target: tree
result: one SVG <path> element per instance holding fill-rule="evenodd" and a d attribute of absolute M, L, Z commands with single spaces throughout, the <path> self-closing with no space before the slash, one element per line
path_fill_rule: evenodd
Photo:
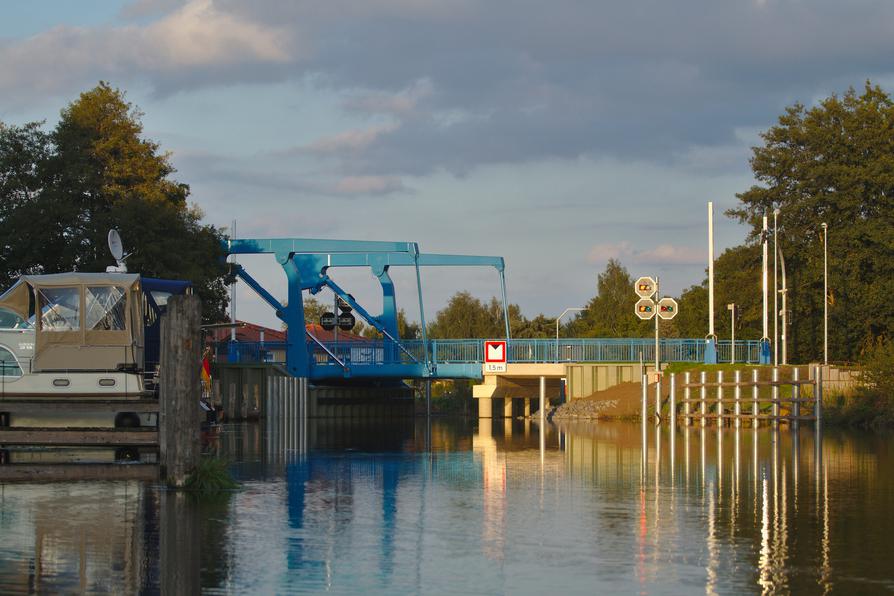
<path fill-rule="evenodd" d="M 894 279 L 894 155 L 894 103 L 882 89 L 867 82 L 861 95 L 850 89 L 841 97 L 833 95 L 810 109 L 799 103 L 786 109 L 777 124 L 763 134 L 764 145 L 753 149 L 751 165 L 759 184 L 738 195 L 741 205 L 728 213 L 751 226 L 750 239 L 759 238 L 762 216 L 779 208 L 779 240 L 787 264 L 791 329 L 788 349 L 794 360 L 807 361 L 822 356 L 823 292 L 823 247 L 820 223 L 829 223 L 829 314 L 830 357 L 840 360 L 854 360 L 863 344 L 877 337 L 891 337 L 894 332 L 894 310 L 890 305 L 890 285 Z"/>
<path fill-rule="evenodd" d="M 762 334 L 761 256 L 760 245 L 753 242 L 726 250 L 715 261 L 715 333 L 719 339 L 729 339 L 731 335 L 730 315 L 726 305 L 736 303 L 736 335 L 738 339 L 760 339 Z M 679 299 L 679 312 L 673 320 L 681 337 L 702 338 L 708 334 L 708 296 L 707 279 L 699 285 L 691 286 L 682 293 Z"/>
<path fill-rule="evenodd" d="M 618 260 L 610 258 L 603 273 L 599 274 L 597 280 L 597 294 L 586 304 L 586 310 L 575 317 L 568 327 L 568 334 L 579 337 L 645 337 L 654 332 L 654 322 L 641 320 L 636 317 L 634 311 L 635 298 L 634 289 L 634 279 Z"/>
<path fill-rule="evenodd" d="M 160 153 L 158 144 L 143 137 L 141 113 L 125 100 L 124 93 L 102 82 L 63 109 L 59 123 L 49 134 L 42 130 L 42 122 L 18 126 L 0 126 L 0 227 L 16 231 L 0 240 L 0 279 L 6 286 L 21 273 L 45 273 L 65 271 L 103 271 L 111 262 L 106 243 L 108 230 L 115 227 L 122 233 L 127 249 L 134 251 L 127 263 L 130 269 L 149 277 L 164 277 L 190 280 L 203 301 L 205 320 L 222 320 L 227 299 L 221 231 L 201 223 L 202 211 L 188 204 L 189 187 L 170 178 L 175 171 L 168 154 Z"/>
<path fill-rule="evenodd" d="M 434 319 L 429 323 L 428 333 L 431 338 L 441 339 L 454 338 L 498 338 L 506 336 L 502 302 L 494 296 L 486 304 L 466 291 L 461 291 L 453 295 L 445 308 L 437 312 Z M 510 325 L 513 333 L 527 324 L 518 305 L 508 304 Z"/>

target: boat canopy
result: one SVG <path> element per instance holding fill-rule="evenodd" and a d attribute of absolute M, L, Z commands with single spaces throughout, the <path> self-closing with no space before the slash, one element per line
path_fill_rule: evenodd
<path fill-rule="evenodd" d="M 32 368 L 34 372 L 57 370 L 116 370 L 140 367 L 143 360 L 143 305 L 139 275 L 119 273 L 62 273 L 42 275 L 22 275 L 16 284 L 0 297 L 0 307 L 18 314 L 23 319 L 30 321 L 35 329 L 35 342 Z"/>

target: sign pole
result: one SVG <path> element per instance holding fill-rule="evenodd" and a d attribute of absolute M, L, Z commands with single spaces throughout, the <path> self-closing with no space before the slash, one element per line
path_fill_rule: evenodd
<path fill-rule="evenodd" d="M 656 379 L 660 379 L 660 360 L 659 355 L 660 351 L 659 336 L 659 317 L 656 312 L 655 321 L 655 363 Z M 659 286 L 660 278 L 656 277 L 655 280 L 655 298 L 657 299 L 659 295 Z"/>

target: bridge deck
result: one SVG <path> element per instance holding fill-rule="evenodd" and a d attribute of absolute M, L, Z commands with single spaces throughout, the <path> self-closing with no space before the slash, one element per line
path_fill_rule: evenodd
<path fill-rule="evenodd" d="M 321 345 L 307 344 L 312 379 L 365 378 L 390 378 L 481 379 L 483 375 L 484 339 L 452 339 L 448 340 L 404 340 L 399 343 L 379 341 L 327 342 Z M 588 338 L 584 339 L 518 339 L 508 340 L 508 363 L 570 363 L 593 362 L 650 362 L 655 360 L 655 341 L 649 338 L 611 339 Z M 218 362 L 282 364 L 285 358 L 285 342 L 221 342 L 216 348 Z M 704 362 L 705 341 L 698 339 L 661 339 L 658 353 L 662 362 Z M 735 359 L 730 341 L 717 341 L 718 362 L 758 363 L 760 342 L 752 340 L 735 342 Z"/>

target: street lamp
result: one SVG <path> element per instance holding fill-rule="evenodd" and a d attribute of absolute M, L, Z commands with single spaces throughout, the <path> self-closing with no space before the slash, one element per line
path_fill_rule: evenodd
<path fill-rule="evenodd" d="M 557 363 L 559 360 L 559 324 L 561 319 L 568 313 L 574 311 L 585 311 L 587 308 L 579 307 L 569 307 L 564 310 L 559 316 L 556 320 L 556 329 L 555 352 L 555 359 Z"/>
<path fill-rule="evenodd" d="M 731 363 L 734 364 L 735 362 L 735 310 L 736 306 L 735 303 L 731 303 L 726 306 L 731 312 Z"/>
<path fill-rule="evenodd" d="M 828 226 L 826 222 L 822 222 L 821 226 L 823 230 L 824 258 L 824 365 L 828 365 L 828 247 L 827 236 Z"/>

